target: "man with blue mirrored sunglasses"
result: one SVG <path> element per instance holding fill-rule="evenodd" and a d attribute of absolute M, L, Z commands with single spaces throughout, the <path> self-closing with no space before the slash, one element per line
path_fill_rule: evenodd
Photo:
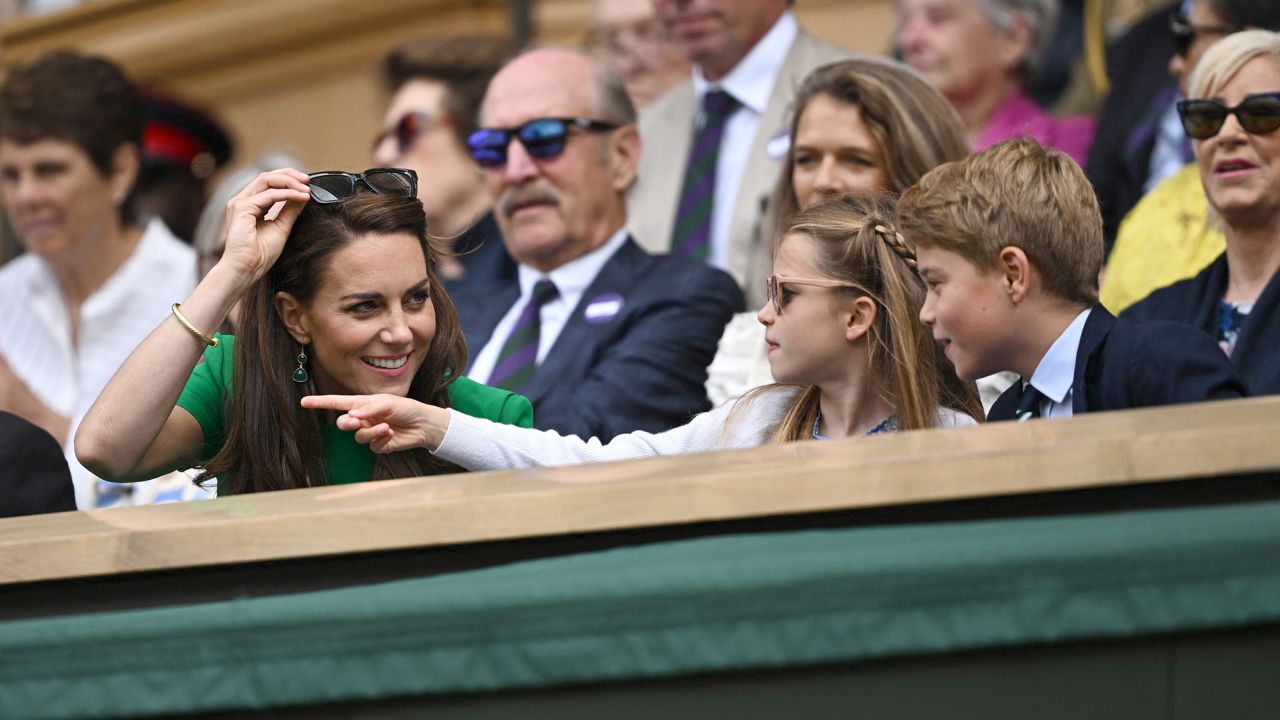
<path fill-rule="evenodd" d="M 511 129 L 481 128 L 470 135 L 468 145 L 472 156 L 476 163 L 484 167 L 498 167 L 506 163 L 507 148 L 513 137 L 518 139 L 531 156 L 541 159 L 549 159 L 557 156 L 564 150 L 571 127 L 576 127 L 587 131 L 604 132 L 618 129 L 618 124 L 584 118 L 538 118 Z"/>
<path fill-rule="evenodd" d="M 584 53 L 551 49 L 528 52 L 511 62 L 493 78 L 482 106 L 480 128 L 469 135 L 468 148 L 482 170 L 508 250 L 518 264 L 518 282 L 471 289 L 454 297 L 473 358 L 468 377 L 525 394 L 534 405 L 536 427 L 605 440 L 633 430 L 663 431 L 710 407 L 703 385 L 723 326 L 744 302 L 735 282 L 723 272 L 688 259 L 646 254 L 626 232 L 626 194 L 634 179 L 641 147 L 634 108 L 617 73 Z"/>

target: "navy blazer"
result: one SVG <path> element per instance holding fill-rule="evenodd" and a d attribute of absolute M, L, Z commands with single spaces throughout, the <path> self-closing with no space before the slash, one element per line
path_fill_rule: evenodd
<path fill-rule="evenodd" d="M 1223 352 L 1211 337 L 1184 324 L 1160 321 L 1140 323 L 1116 318 L 1100 305 L 1095 305 L 1085 323 L 1077 353 L 1072 390 L 1073 414 L 1244 397 L 1248 394 L 1245 386 Z M 988 414 L 988 421 L 1009 420 L 1015 417 L 1022 383 L 1016 383 L 997 399 Z"/>
<path fill-rule="evenodd" d="M 606 441 L 620 434 L 637 430 L 660 432 L 685 423 L 690 416 L 711 408 L 705 392 L 706 370 L 715 354 L 720 336 L 731 317 L 743 307 L 743 295 L 734 279 L 723 271 L 686 258 L 648 255 L 629 236 L 591 283 L 524 392 L 534 407 L 534 426 L 586 438 L 594 436 Z M 518 281 L 482 288 L 473 288 L 453 299 L 473 358 L 489 340 L 497 324 L 519 298 Z M 619 299 L 622 304 L 615 315 L 586 319 L 586 308 L 601 299 Z"/>
<path fill-rule="evenodd" d="M 1122 318 L 1138 320 L 1162 319 L 1191 324 L 1213 337 L 1217 337 L 1222 299 L 1226 291 L 1228 276 L 1228 264 L 1225 252 L 1194 277 L 1157 290 L 1122 313 Z M 1230 360 L 1252 393 L 1256 395 L 1280 394 L 1280 318 L 1276 313 L 1280 302 L 1280 273 L 1276 273 L 1268 282 L 1240 329 Z"/>

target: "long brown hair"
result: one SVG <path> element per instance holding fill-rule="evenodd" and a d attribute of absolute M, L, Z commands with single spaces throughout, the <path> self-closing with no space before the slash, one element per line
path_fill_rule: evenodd
<path fill-rule="evenodd" d="M 965 157 L 970 150 L 963 127 L 952 105 L 917 72 L 905 65 L 891 60 L 867 57 L 841 61 L 821 66 L 810 73 L 795 93 L 790 130 L 792 143 L 784 161 L 770 203 L 770 211 L 775 229 L 800 209 L 793 185 L 795 142 L 801 117 L 811 101 L 821 95 L 858 108 L 865 124 L 875 140 L 883 160 L 887 194 L 897 195 L 938 165 Z"/>
<path fill-rule="evenodd" d="M 786 235 L 801 235 L 813 241 L 819 271 L 824 277 L 857 285 L 857 289 L 841 289 L 837 291 L 871 297 L 879 310 L 868 336 L 870 367 L 883 401 L 895 408 L 900 431 L 937 426 L 939 407 L 959 410 L 980 421 L 984 415 L 974 385 L 961 381 L 926 326 L 917 319 L 927 291 L 916 272 L 915 254 L 898 233 L 891 203 L 882 199 L 845 197 L 801 211 L 782 226 L 782 232 L 774 238 L 774 255 Z M 793 400 L 772 440 L 775 444 L 810 438 L 818 414 L 820 394 L 818 386 L 807 386 Z M 749 397 L 777 386 L 767 386 L 751 393 Z"/>
<path fill-rule="evenodd" d="M 419 240 L 425 259 L 437 327 L 424 363 L 413 379 L 407 396 L 422 402 L 448 408 L 447 385 L 466 367 L 466 346 L 454 306 L 437 278 L 422 205 L 419 200 L 365 192 L 334 204 L 308 203 L 297 220 L 281 255 L 266 275 L 248 289 L 241 305 L 233 364 L 233 391 L 228 397 L 225 441 L 196 482 L 216 476 L 229 494 L 325 485 L 329 479 L 322 439 L 323 414 L 301 408 L 301 397 L 316 393 L 313 378 L 298 384 L 290 376 L 299 348 L 278 315 L 274 298 L 278 291 L 288 292 L 303 303 L 309 303 L 326 277 L 342 269 L 331 266 L 332 255 L 367 234 L 409 233 Z M 436 474 L 457 469 L 421 449 L 377 456 L 374 479 Z"/>

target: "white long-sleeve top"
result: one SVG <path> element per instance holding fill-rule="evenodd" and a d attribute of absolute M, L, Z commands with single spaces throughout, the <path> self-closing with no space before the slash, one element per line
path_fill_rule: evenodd
<path fill-rule="evenodd" d="M 759 446 L 769 443 L 800 388 L 792 386 L 779 386 L 755 395 L 735 413 L 735 408 L 744 401 L 740 398 L 694 417 L 689 423 L 661 433 L 637 432 L 622 434 L 605 444 L 596 438 L 584 440 L 576 436 L 563 436 L 553 430 L 542 431 L 505 425 L 474 417 L 450 409 L 450 424 L 435 455 L 470 470 L 477 471 L 576 464 Z M 976 424 L 969 416 L 947 409 L 939 409 L 939 426 L 950 427 Z"/>

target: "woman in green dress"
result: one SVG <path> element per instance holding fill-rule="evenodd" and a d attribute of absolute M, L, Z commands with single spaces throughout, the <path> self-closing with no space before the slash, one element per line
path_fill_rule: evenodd
<path fill-rule="evenodd" d="M 416 176 L 408 170 L 376 169 L 357 174 L 334 172 L 307 174 L 286 169 L 261 174 L 228 203 L 224 256 L 189 296 L 130 356 L 83 419 L 75 438 L 77 456 L 96 474 L 119 481 L 141 480 L 178 468 L 202 467 L 197 483 L 216 476 L 220 495 L 441 473 L 458 469 L 423 450 L 377 456 L 324 418 L 299 407 L 304 395 L 390 393 L 512 424 L 531 425 L 532 408 L 524 397 L 474 383 L 459 375 L 466 363 L 466 347 L 453 306 L 436 277 L 422 206 L 416 198 Z M 205 329 L 218 327 L 237 304 L 237 337 L 206 333 Z"/>

